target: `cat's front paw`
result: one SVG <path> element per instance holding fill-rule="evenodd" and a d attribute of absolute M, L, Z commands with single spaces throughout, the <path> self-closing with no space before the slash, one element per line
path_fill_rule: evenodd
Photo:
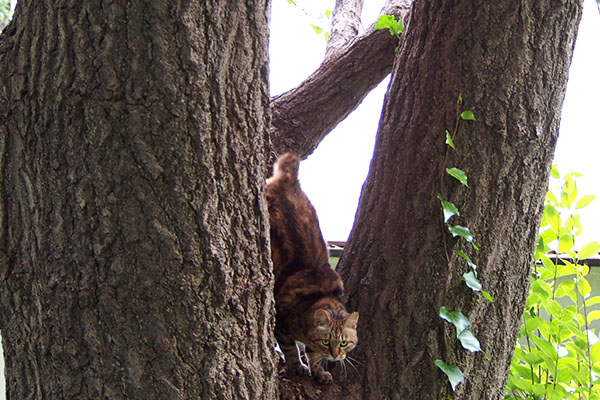
<path fill-rule="evenodd" d="M 314 373 L 314 379 L 319 383 L 324 384 L 328 384 L 332 382 L 333 380 L 331 373 L 328 372 L 322 369 L 318 371 L 312 371 L 316 373 Z"/>

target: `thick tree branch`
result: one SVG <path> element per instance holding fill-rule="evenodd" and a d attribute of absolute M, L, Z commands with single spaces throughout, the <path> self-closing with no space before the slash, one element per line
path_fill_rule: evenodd
<path fill-rule="evenodd" d="M 271 135 L 274 151 L 278 154 L 288 151 L 295 152 L 304 158 L 312 153 L 324 136 L 357 107 L 364 98 L 391 70 L 395 54 L 394 50 L 399 42 L 386 31 L 374 31 L 370 27 L 364 34 L 354 39 L 332 57 L 327 58 L 317 70 L 296 88 L 272 98 L 272 118 Z M 407 0 L 395 0 L 401 6 L 383 8 L 388 13 L 406 18 L 410 5 Z"/>
<path fill-rule="evenodd" d="M 363 0 L 337 0 L 333 12 L 329 39 L 327 45 L 325 58 L 329 58 L 333 54 L 343 49 L 357 34 L 360 26 Z"/>

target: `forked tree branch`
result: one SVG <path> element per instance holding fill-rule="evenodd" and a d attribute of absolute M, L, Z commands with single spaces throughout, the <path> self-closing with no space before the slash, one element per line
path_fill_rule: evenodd
<path fill-rule="evenodd" d="M 363 34 L 353 39 L 325 60 L 316 71 L 296 88 L 272 98 L 272 112 L 271 137 L 274 151 L 277 155 L 287 151 L 293 152 L 304 158 L 313 152 L 322 139 L 340 122 L 359 105 L 364 98 L 391 70 L 395 54 L 394 50 L 398 45 L 398 40 L 385 30 L 374 31 L 372 27 Z M 405 19 L 409 11 L 411 0 L 389 0 L 384 7 L 384 12 Z"/>

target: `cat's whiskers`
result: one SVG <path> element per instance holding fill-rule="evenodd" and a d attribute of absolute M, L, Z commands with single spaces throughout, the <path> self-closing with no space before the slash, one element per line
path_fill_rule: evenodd
<path fill-rule="evenodd" d="M 362 365 L 361 363 L 354 359 L 349 359 L 351 358 L 347 356 L 345 360 L 354 370 L 358 377 L 359 373 L 356 367 L 351 360 L 358 363 L 358 364 Z M 346 370 L 345 363 L 344 364 L 344 370 Z"/>
<path fill-rule="evenodd" d="M 359 365 L 364 367 L 364 364 L 359 361 L 356 359 L 347 355 L 346 354 L 346 358 L 349 362 L 351 361 L 355 363 L 359 364 Z"/>
<path fill-rule="evenodd" d="M 344 375 L 344 382 L 347 378 L 347 372 L 346 363 L 344 361 L 346 360 L 341 360 L 341 364 L 343 369 Z"/>

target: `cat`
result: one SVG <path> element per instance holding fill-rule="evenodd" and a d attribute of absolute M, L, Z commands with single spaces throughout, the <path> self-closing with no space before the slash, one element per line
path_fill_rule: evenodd
<path fill-rule="evenodd" d="M 318 383 L 332 383 L 332 375 L 321 366 L 321 360 L 344 361 L 347 352 L 354 348 L 357 342 L 358 312 L 348 313 L 340 299 L 343 293 L 343 283 L 338 273 L 332 269 L 329 263 L 328 251 L 319 226 L 316 211 L 301 188 L 298 179 L 299 157 L 289 152 L 279 157 L 274 166 L 273 176 L 267 180 L 267 196 L 270 224 L 271 253 L 275 278 L 274 290 L 276 310 L 276 321 L 275 336 L 286 360 L 288 374 L 305 375 L 310 373 Z M 296 342 L 303 343 L 310 368 L 303 365 Z"/>

